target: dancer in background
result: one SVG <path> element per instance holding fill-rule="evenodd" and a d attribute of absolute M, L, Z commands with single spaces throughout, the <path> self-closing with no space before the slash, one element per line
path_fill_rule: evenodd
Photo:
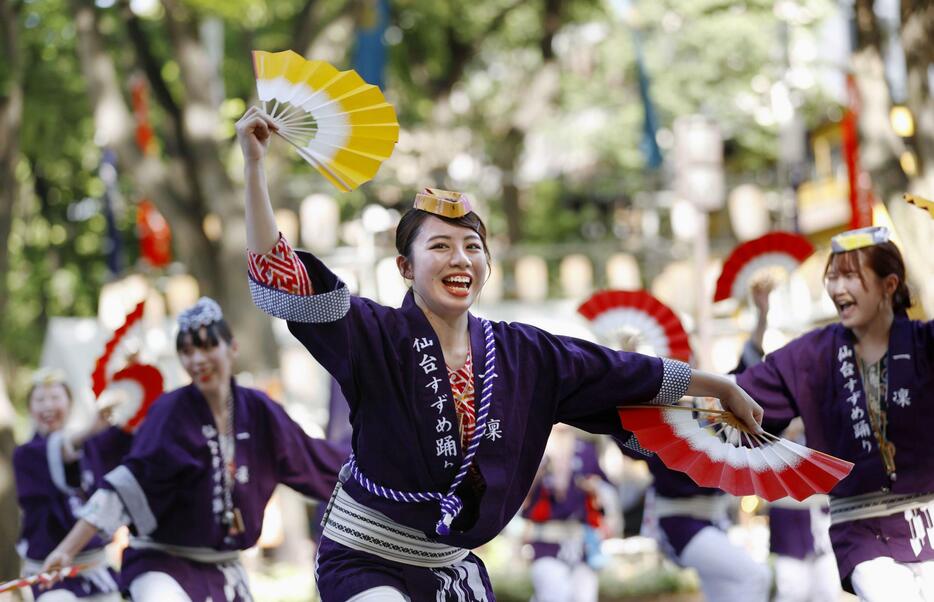
<path fill-rule="evenodd" d="M 816 495 L 803 502 L 788 498 L 772 501 L 769 505 L 770 551 L 773 556 L 776 589 L 774 602 L 821 602 L 838 599 L 840 595 L 840 583 L 829 535 L 830 519 L 826 496 Z M 805 441 L 801 419 L 795 418 L 782 436 L 804 445 Z"/>
<path fill-rule="evenodd" d="M 100 531 L 108 534 L 128 523 L 133 534 L 123 559 L 120 585 L 136 602 L 214 601 L 245 602 L 251 600 L 246 578 L 238 559 L 240 551 L 254 546 L 260 534 L 265 506 L 279 482 L 307 496 L 324 501 L 331 493 L 344 455 L 325 441 L 309 438 L 280 405 L 258 390 L 238 386 L 233 377 L 233 365 L 239 348 L 216 302 L 205 297 L 179 316 L 176 343 L 179 359 L 193 383 L 160 396 L 136 434 L 132 449 L 122 464 L 104 476 L 104 484 L 82 510 L 82 519 L 46 560 L 45 570 L 72 564 L 76 553 Z"/>
<path fill-rule="evenodd" d="M 807 502 L 799 502 L 791 498 L 780 499 L 769 504 L 770 551 L 773 555 L 775 593 L 774 602 L 820 602 L 837 599 L 840 593 L 839 578 L 831 549 L 828 531 L 830 524 L 825 496 L 813 496 Z M 744 346 L 735 374 L 760 363 L 764 357 L 763 343 L 769 309 L 769 296 L 775 284 L 767 278 L 753 283 L 750 293 L 757 315 L 756 324 Z M 782 435 L 804 446 L 805 442 L 803 425 L 799 419 L 795 419 Z"/>
<path fill-rule="evenodd" d="M 802 335 L 737 376 L 737 382 L 765 406 L 769 429 L 779 433 L 795 416 L 802 416 L 809 446 L 855 463 L 854 470 L 831 491 L 831 540 L 843 585 L 866 602 L 895 600 L 913 602 L 934 600 L 934 549 L 926 528 L 934 523 L 930 508 L 934 498 L 934 458 L 926 441 L 934 423 L 934 323 L 909 320 L 906 311 L 911 304 L 902 257 L 885 228 L 875 227 L 848 232 L 834 237 L 825 272 L 825 289 L 836 306 L 840 322 Z"/>
<path fill-rule="evenodd" d="M 598 595 L 598 583 L 599 543 L 605 520 L 604 513 L 602 484 L 609 485 L 598 461 L 596 444 L 577 435 L 572 428 L 559 423 L 553 430 L 546 447 L 544 460 L 521 513 L 528 522 L 527 541 L 533 552 L 531 576 L 534 591 L 533 602 L 596 602 Z"/>
<path fill-rule="evenodd" d="M 29 413 L 36 431 L 34 437 L 27 443 L 16 448 L 13 461 L 18 499 L 22 514 L 22 534 L 18 548 L 24 562 L 23 572 L 29 576 L 40 572 L 43 560 L 65 537 L 77 521 L 76 515 L 83 504 L 100 485 L 103 475 L 117 465 L 130 448 L 132 436 L 115 427 L 111 427 L 103 414 L 84 430 L 65 429 L 73 404 L 71 392 L 62 373 L 44 368 L 34 375 L 32 386 L 27 396 Z M 66 578 L 49 589 L 32 586 L 33 595 L 39 602 L 68 602 L 79 598 L 92 601 L 115 601 L 121 599 L 115 573 L 108 565 L 103 551 L 110 538 L 93 537 L 75 551 L 73 563 L 88 567 L 75 577 Z"/>
<path fill-rule="evenodd" d="M 485 227 L 465 194 L 428 190 L 416 196 L 415 207 L 403 216 L 396 233 L 398 271 L 413 285 L 398 310 L 350 294 L 345 285 L 315 256 L 295 252 L 278 232 L 266 186 L 263 160 L 275 125 L 261 110 L 251 107 L 236 125 L 245 160 L 247 242 L 250 250 L 250 287 L 257 306 L 288 321 L 291 332 L 339 382 L 350 407 L 353 452 L 331 505 L 318 554 L 318 584 L 323 600 L 422 600 L 457 596 L 465 601 L 494 599 L 485 566 L 470 550 L 491 540 L 518 511 L 530 488 L 553 425 L 561 421 L 591 432 L 629 437 L 621 428 L 616 405 L 630 403 L 671 403 L 687 393 L 718 397 L 752 429 L 757 429 L 758 405 L 721 376 L 691 370 L 683 363 L 618 352 L 585 341 L 556 336 L 524 324 L 493 323 L 468 313 L 490 273 Z"/>

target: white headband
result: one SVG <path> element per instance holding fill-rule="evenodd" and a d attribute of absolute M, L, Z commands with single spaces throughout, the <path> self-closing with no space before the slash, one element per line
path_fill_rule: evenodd
<path fill-rule="evenodd" d="M 201 297 L 195 305 L 184 311 L 178 316 L 178 325 L 181 332 L 192 331 L 208 326 L 223 319 L 223 313 L 218 303 L 209 297 Z"/>

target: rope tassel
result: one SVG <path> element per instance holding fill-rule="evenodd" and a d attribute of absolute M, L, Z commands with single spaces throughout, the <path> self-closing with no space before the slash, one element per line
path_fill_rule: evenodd
<path fill-rule="evenodd" d="M 458 496 L 452 494 L 444 497 L 440 500 L 440 504 L 442 511 L 442 516 L 436 526 L 436 533 L 442 536 L 446 536 L 450 534 L 450 527 L 453 521 L 460 513 L 463 508 L 463 504 L 461 500 Z"/>

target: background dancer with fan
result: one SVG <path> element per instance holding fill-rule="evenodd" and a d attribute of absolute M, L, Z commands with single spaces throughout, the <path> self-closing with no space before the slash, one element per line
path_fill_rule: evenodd
<path fill-rule="evenodd" d="M 91 425 L 79 430 L 65 428 L 73 405 L 72 395 L 62 373 L 45 369 L 36 372 L 28 397 L 28 407 L 36 432 L 31 441 L 16 448 L 12 459 L 19 504 L 22 510 L 22 534 L 18 548 L 24 560 L 24 574 L 30 575 L 38 573 L 46 556 L 60 543 L 77 521 L 78 510 L 99 485 L 104 474 L 117 466 L 130 447 L 132 436 L 117 427 L 111 427 L 102 412 Z M 115 575 L 105 559 L 104 548 L 108 541 L 95 536 L 75 551 L 73 562 L 86 568 L 77 576 L 65 578 L 50 589 L 32 585 L 33 596 L 40 602 L 65 602 L 78 599 L 98 601 L 121 600 Z"/>
<path fill-rule="evenodd" d="M 133 536 L 122 560 L 121 586 L 135 600 L 153 602 L 223 600 L 244 602 L 251 599 L 244 572 L 238 561 L 239 551 L 254 546 L 260 534 L 265 507 L 277 484 L 282 483 L 311 498 L 328 499 L 344 455 L 322 440 L 309 438 L 282 407 L 259 391 L 237 385 L 232 376 L 238 345 L 224 320 L 220 307 L 212 299 L 204 298 L 180 315 L 176 345 L 180 360 L 193 383 L 162 396 L 153 406 L 136 435 L 133 446 L 123 463 L 105 476 L 103 484 L 82 511 L 83 518 L 45 561 L 46 571 L 71 564 L 77 552 L 100 531 L 111 533 L 123 524 L 130 524 Z"/>
<path fill-rule="evenodd" d="M 820 602 L 838 599 L 840 594 L 839 578 L 829 539 L 829 517 L 826 496 L 818 495 L 801 502 L 788 497 L 770 502 L 768 509 L 770 541 L 770 550 L 773 560 L 775 595 L 774 602 Z M 756 324 L 744 346 L 737 366 L 732 373 L 737 374 L 761 362 L 764 356 L 763 343 L 769 308 L 769 295 L 776 284 L 770 277 L 756 279 L 750 288 L 750 296 L 756 308 Z M 781 435 L 804 446 L 805 440 L 802 421 L 797 417 Z"/>
<path fill-rule="evenodd" d="M 852 473 L 832 490 L 830 535 L 843 585 L 866 602 L 888 600 L 917 601 L 934 599 L 934 547 L 927 530 L 932 524 L 931 504 L 934 500 L 934 460 L 926 440 L 934 424 L 934 322 L 912 321 L 905 314 L 911 302 L 902 257 L 885 228 L 875 227 L 852 231 L 834 237 L 825 272 L 826 289 L 837 308 L 840 322 L 808 333 L 767 356 L 765 361 L 737 376 L 737 382 L 764 404 L 769 429 L 781 430 L 796 415 L 802 416 L 809 445 L 855 463 Z"/>
<path fill-rule="evenodd" d="M 535 476 L 553 423 L 564 422 L 591 432 L 628 436 L 621 428 L 615 407 L 622 403 L 672 403 L 686 393 L 719 397 L 752 429 L 757 429 L 758 405 L 723 377 L 690 370 L 685 363 L 620 352 L 580 340 L 556 336 L 527 325 L 488 322 L 468 313 L 487 279 L 489 258 L 483 225 L 465 194 L 427 189 L 416 196 L 415 207 L 404 215 L 396 231 L 399 271 L 413 285 L 399 310 L 351 295 L 345 285 L 313 255 L 294 251 L 278 232 L 265 183 L 263 160 L 276 124 L 260 110 L 251 107 L 236 125 L 245 161 L 247 239 L 250 252 L 250 287 L 258 307 L 288 321 L 290 330 L 339 382 L 351 408 L 354 453 L 346 466 L 327 517 L 318 556 L 318 586 L 324 600 L 421 600 L 456 594 L 469 601 L 494 599 L 485 567 L 470 549 L 492 540 L 519 509 Z"/>
<path fill-rule="evenodd" d="M 697 572 L 705 599 L 720 602 L 765 602 L 768 598 L 771 577 L 768 567 L 752 559 L 747 552 L 730 541 L 725 531 L 729 521 L 728 512 L 733 498 L 719 489 L 699 486 L 687 475 L 667 467 L 658 455 L 652 455 L 621 445 L 620 449 L 629 458 L 646 462 L 653 478 L 652 487 L 647 491 L 643 519 L 643 535 L 655 538 L 664 554 L 680 566 L 693 569 Z M 593 295 L 577 309 L 586 318 L 600 341 L 611 342 L 625 351 L 647 345 L 654 353 L 688 361 L 691 353 L 687 335 L 681 322 L 673 311 L 646 291 L 603 291 Z M 745 350 L 740 361 L 755 361 L 755 348 L 761 348 L 761 337 Z M 760 287 L 753 296 L 762 322 L 766 311 L 757 303 L 769 294 Z"/>
<path fill-rule="evenodd" d="M 530 572 L 534 594 L 532 602 L 597 602 L 599 586 L 597 571 L 606 560 L 599 553 L 600 542 L 606 535 L 607 520 L 606 511 L 618 506 L 615 499 L 617 493 L 599 466 L 597 443 L 582 437 L 570 427 L 559 423 L 553 429 L 547 444 L 543 461 L 521 513 L 527 524 L 526 541 L 533 555 Z"/>

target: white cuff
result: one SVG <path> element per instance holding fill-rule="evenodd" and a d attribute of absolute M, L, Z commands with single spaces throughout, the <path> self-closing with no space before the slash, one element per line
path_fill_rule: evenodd
<path fill-rule="evenodd" d="M 51 479 L 56 488 L 67 495 L 71 495 L 75 493 L 76 489 L 68 485 L 66 480 L 64 451 L 63 447 L 67 441 L 62 430 L 60 430 L 50 434 L 47 439 L 46 449 L 47 455 L 47 460 Z"/>
<path fill-rule="evenodd" d="M 121 465 L 109 472 L 104 478 L 114 489 L 120 498 L 121 504 L 129 517 L 128 521 L 133 523 L 139 536 L 147 536 L 157 528 L 157 521 L 150 507 L 145 493 L 133 474 L 126 466 Z"/>
<path fill-rule="evenodd" d="M 249 277 L 249 284 L 250 290 L 255 305 L 268 314 L 291 322 L 312 323 L 326 323 L 335 322 L 343 318 L 350 309 L 350 294 L 348 288 L 342 283 L 333 291 L 308 295 L 297 295 L 289 293 L 262 284 Z"/>
<path fill-rule="evenodd" d="M 77 517 L 90 523 L 111 538 L 116 530 L 132 522 L 120 497 L 116 492 L 105 489 L 98 489 L 84 506 L 78 511 Z"/>
<path fill-rule="evenodd" d="M 663 366 L 663 376 L 661 386 L 657 396 L 650 402 L 654 404 L 670 405 L 675 403 L 683 397 L 689 387 L 692 377 L 692 371 L 689 365 L 683 362 L 666 358 L 662 358 Z"/>

